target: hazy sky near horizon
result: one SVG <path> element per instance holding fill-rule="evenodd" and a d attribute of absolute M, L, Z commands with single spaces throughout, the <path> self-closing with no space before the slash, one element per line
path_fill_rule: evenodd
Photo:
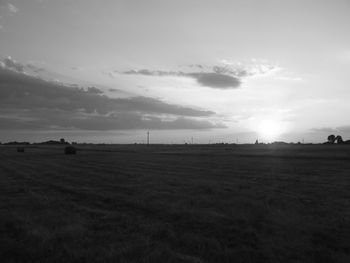
<path fill-rule="evenodd" d="M 155 142 L 184 142 L 195 136 L 197 142 L 234 142 L 238 139 L 242 142 L 284 140 L 321 142 L 330 132 L 350 140 L 350 1 L 346 0 L 230 0 L 203 1 L 133 0 L 0 0 L 0 129 L 1 141 L 19 139 L 38 140 L 62 135 L 69 139 L 104 142 L 143 142 L 148 129 L 152 130 Z"/>

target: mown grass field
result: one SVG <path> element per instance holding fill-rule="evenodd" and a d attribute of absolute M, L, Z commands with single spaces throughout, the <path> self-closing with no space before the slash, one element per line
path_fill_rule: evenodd
<path fill-rule="evenodd" d="M 47 146 L 28 146 L 23 153 L 17 153 L 15 147 L 0 146 L 0 262 L 318 262 L 350 262 L 350 147 L 345 145 L 214 145 L 150 146 L 140 145 L 100 146 L 78 145 L 78 155 L 63 155 L 63 147 Z"/>

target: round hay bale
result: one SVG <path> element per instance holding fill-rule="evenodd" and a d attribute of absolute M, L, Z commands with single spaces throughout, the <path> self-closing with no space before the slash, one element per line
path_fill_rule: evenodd
<path fill-rule="evenodd" d="M 19 152 L 23 153 L 24 151 L 24 147 L 17 147 L 17 152 Z"/>
<path fill-rule="evenodd" d="M 68 146 L 64 148 L 64 153 L 67 155 L 72 154 L 76 154 L 77 150 L 75 147 L 71 146 Z"/>

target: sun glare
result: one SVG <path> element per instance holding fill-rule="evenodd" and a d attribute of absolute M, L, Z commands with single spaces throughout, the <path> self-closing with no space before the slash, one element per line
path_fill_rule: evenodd
<path fill-rule="evenodd" d="M 259 137 L 260 135 L 262 139 L 271 140 L 269 141 L 275 140 L 284 132 L 284 128 L 282 123 L 280 121 L 272 120 L 262 120 L 258 127 L 258 131 Z"/>

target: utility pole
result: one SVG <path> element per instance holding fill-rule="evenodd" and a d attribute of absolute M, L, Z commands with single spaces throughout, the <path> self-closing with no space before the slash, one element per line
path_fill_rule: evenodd
<path fill-rule="evenodd" d="M 150 132 L 148 130 L 147 132 L 147 145 L 149 145 L 149 136 Z"/>

